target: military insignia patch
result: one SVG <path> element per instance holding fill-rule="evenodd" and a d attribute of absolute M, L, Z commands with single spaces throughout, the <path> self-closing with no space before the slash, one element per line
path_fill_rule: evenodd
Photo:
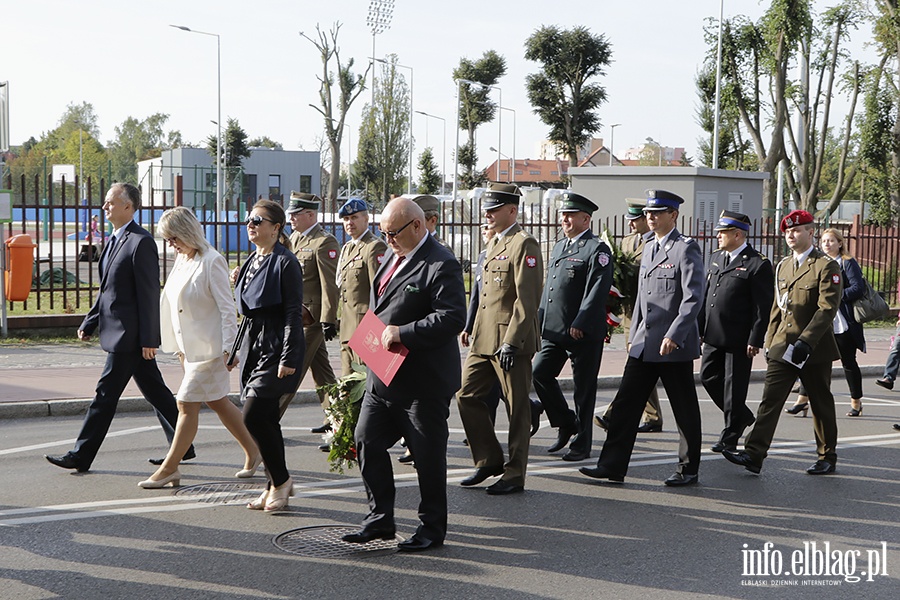
<path fill-rule="evenodd" d="M 328 255 L 330 259 L 336 259 L 337 257 L 337 251 L 333 249 L 332 249 L 328 251 Z"/>
<path fill-rule="evenodd" d="M 526 256 L 525 258 L 526 266 L 530 268 L 534 268 L 536 266 L 537 262 L 536 256 Z"/>
<path fill-rule="evenodd" d="M 833 274 L 832 277 L 832 283 L 836 285 L 841 283 L 840 275 L 839 274 Z"/>
<path fill-rule="evenodd" d="M 382 264 L 383 262 L 384 254 L 380 254 L 376 255 L 376 261 L 379 263 L 377 264 Z"/>
<path fill-rule="evenodd" d="M 604 252 L 600 252 L 598 256 L 598 263 L 603 267 L 607 266 L 610 261 L 610 255 Z"/>

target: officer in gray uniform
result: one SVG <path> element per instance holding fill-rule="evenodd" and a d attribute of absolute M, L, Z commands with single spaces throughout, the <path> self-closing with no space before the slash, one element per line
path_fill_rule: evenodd
<path fill-rule="evenodd" d="M 570 448 L 562 458 L 568 461 L 580 461 L 590 456 L 592 432 L 591 423 L 596 400 L 597 380 L 607 328 L 605 319 L 606 303 L 612 282 L 613 264 L 610 248 L 590 232 L 591 215 L 598 207 L 591 200 L 568 190 L 560 196 L 560 221 L 565 237 L 554 246 L 547 267 L 547 276 L 538 313 L 541 336 L 541 348 L 533 363 L 533 385 L 552 427 L 559 427 L 558 439 L 547 451 L 555 452 L 565 447 L 574 435 Z M 557 379 L 567 359 L 571 360 L 574 383 L 574 413 L 568 406 Z"/>
<path fill-rule="evenodd" d="M 673 193 L 661 190 L 649 190 L 646 211 L 651 231 L 647 236 L 640 269 L 637 298 L 632 320 L 630 347 L 619 390 L 614 399 L 608 435 L 596 467 L 581 467 L 580 472 L 590 477 L 618 482 L 624 481 L 637 434 L 637 427 L 650 391 L 662 379 L 680 435 L 679 462 L 676 472 L 663 482 L 670 487 L 697 484 L 701 447 L 700 411 L 693 376 L 693 361 L 700 356 L 698 318 L 703 298 L 703 262 L 701 250 L 696 241 L 681 234 L 675 226 L 683 199 Z"/>

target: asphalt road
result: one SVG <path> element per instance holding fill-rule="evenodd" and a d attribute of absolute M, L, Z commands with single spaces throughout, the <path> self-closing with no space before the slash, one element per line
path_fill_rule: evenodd
<path fill-rule="evenodd" d="M 674 468 L 678 437 L 666 402 L 664 433 L 640 435 L 625 485 L 598 483 L 577 473 L 578 464 L 566 463 L 544 452 L 556 435 L 545 422 L 534 440 L 525 494 L 491 498 L 481 489 L 462 489 L 457 483 L 473 469 L 456 409 L 452 409 L 449 460 L 450 529 L 445 547 L 425 554 L 376 553 L 340 558 L 291 554 L 272 543 L 277 535 L 301 528 L 335 524 L 356 529 L 367 507 L 357 470 L 341 475 L 330 473 L 310 427 L 321 421 L 318 406 L 293 406 L 284 418 L 288 463 L 298 490 L 288 512 L 269 515 L 242 508 L 255 489 L 243 489 L 224 504 L 214 495 L 185 495 L 201 484 L 234 484 L 242 452 L 209 410 L 203 410 L 197 444 L 198 458 L 183 466 L 181 496 L 171 490 L 141 490 L 135 484 L 153 471 L 145 459 L 165 453 L 165 440 L 152 413 L 119 414 L 90 474 L 76 474 L 48 465 L 41 455 L 67 451 L 79 427 L 80 417 L 0 420 L 0 599 L 200 598 L 579 598 L 895 598 L 900 570 L 899 472 L 900 433 L 890 427 L 900 420 L 900 395 L 869 386 L 862 418 L 839 418 L 838 473 L 814 478 L 804 472 L 815 460 L 811 418 L 783 417 L 761 476 L 754 476 L 705 450 L 699 486 L 677 491 L 661 484 Z M 413 467 L 396 464 L 398 540 L 414 532 L 418 498 Z M 722 416 L 700 389 L 705 447 L 715 442 Z M 827 550 L 828 564 L 838 575 L 817 575 L 813 557 Z M 849 408 L 845 381 L 835 379 L 839 416 Z M 767 575 L 749 561 L 752 555 L 782 574 Z M 305 554 L 334 544 L 313 543 L 296 547 Z M 605 434 L 597 429 L 593 450 L 596 459 Z M 601 390 L 598 409 L 611 399 L 614 390 Z M 753 384 L 749 397 L 759 398 L 762 386 Z"/>

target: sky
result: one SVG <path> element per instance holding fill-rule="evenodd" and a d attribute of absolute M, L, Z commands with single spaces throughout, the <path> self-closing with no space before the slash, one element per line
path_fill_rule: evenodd
<path fill-rule="evenodd" d="M 214 132 L 217 112 L 216 38 L 171 28 L 175 24 L 220 35 L 222 116 L 236 118 L 250 138 L 265 135 L 283 144 L 284 149 L 314 149 L 323 119 L 309 104 L 318 102 L 318 76 L 323 68 L 317 49 L 298 32 L 314 36 L 317 24 L 327 31 L 336 21 L 342 24 L 338 40 L 342 59 L 353 58 L 358 72 L 363 72 L 372 53 L 373 37 L 366 23 L 369 0 L 317 1 L 157 0 L 153 2 L 112 0 L 0 0 L 0 80 L 10 83 L 10 141 L 14 146 L 54 128 L 69 103 L 90 102 L 99 118 L 100 141 L 105 144 L 114 137 L 114 128 L 130 116 L 141 119 L 158 112 L 170 114 L 167 128 L 180 130 L 185 140 L 197 144 Z M 538 64 L 523 59 L 525 38 L 542 25 L 585 26 L 611 43 L 613 62 L 598 82 L 606 88 L 608 99 L 598 111 L 603 126 L 596 136 L 609 140 L 609 126 L 615 123 L 614 152 L 618 155 L 651 137 L 665 147 L 683 147 L 694 158 L 702 131 L 696 122 L 698 102 L 693 80 L 706 52 L 702 31 L 707 18 L 718 18 L 721 0 L 642 0 L 565 5 L 529 0 L 514 2 L 396 0 L 390 29 L 375 36 L 375 57 L 396 53 L 400 64 L 412 68 L 413 108 L 446 119 L 447 170 L 452 170 L 456 88 L 451 75 L 462 56 L 475 59 L 491 48 L 507 58 L 507 73 L 498 83 L 503 111 L 499 141 L 496 122 L 478 130 L 479 166 L 487 166 L 496 156 L 488 147 L 519 158 L 536 158 L 549 129 L 533 114 L 525 92 L 525 76 L 538 70 Z M 444 131 L 441 121 L 416 114 L 412 122 L 416 157 L 428 143 L 441 163 Z M 756 0 L 723 0 L 725 19 L 741 13 L 757 20 L 769 3 Z M 354 158 L 362 107 L 368 99 L 368 89 L 348 113 Z M 865 29 L 854 34 L 854 53 L 873 61 L 864 45 L 870 33 Z M 515 150 L 513 146 L 513 113 L 515 121 Z"/>

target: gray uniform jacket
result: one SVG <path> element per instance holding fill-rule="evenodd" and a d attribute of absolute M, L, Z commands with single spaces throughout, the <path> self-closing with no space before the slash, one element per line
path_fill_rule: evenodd
<path fill-rule="evenodd" d="M 655 234 L 651 232 L 645 235 L 646 244 L 641 262 L 637 295 L 632 321 L 630 356 L 649 362 L 679 362 L 693 360 L 701 355 L 699 335 L 698 318 L 703 300 L 704 267 L 700 248 L 696 241 L 674 229 L 666 239 L 665 245 L 654 255 Z M 664 338 L 669 338 L 677 344 L 678 348 L 666 356 L 659 355 L 660 347 Z"/>

